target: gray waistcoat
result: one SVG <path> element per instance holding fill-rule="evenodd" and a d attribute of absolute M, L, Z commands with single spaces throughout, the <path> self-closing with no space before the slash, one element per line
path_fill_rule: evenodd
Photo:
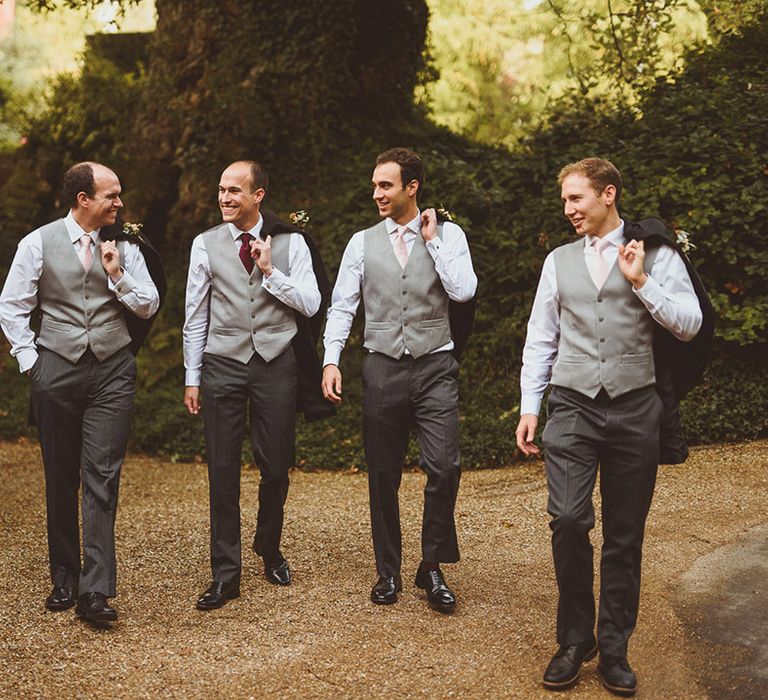
<path fill-rule="evenodd" d="M 364 334 L 364 347 L 399 360 L 407 349 L 414 358 L 420 357 L 446 344 L 451 340 L 448 311 L 449 300 L 421 235 L 416 236 L 406 267 L 402 269 L 391 245 L 384 220 L 364 233 L 364 277 L 362 286 L 366 319 Z"/>
<path fill-rule="evenodd" d="M 77 362 L 89 346 L 99 361 L 103 361 L 130 343 L 130 337 L 124 318 L 124 308 L 109 289 L 106 275 L 101 262 L 97 245 L 90 270 L 86 273 L 68 234 L 64 220 L 60 219 L 40 228 L 42 242 L 43 262 L 37 297 L 43 314 L 38 344 L 57 353 L 73 363 Z M 122 260 L 124 256 L 124 243 L 119 248 Z"/>
<path fill-rule="evenodd" d="M 618 261 L 614 264 L 602 289 L 598 291 L 591 278 L 584 257 L 584 241 L 580 239 L 554 250 L 557 284 L 560 300 L 560 336 L 557 357 L 553 368 L 551 384 L 571 388 L 593 399 L 603 387 L 611 398 L 655 383 L 655 371 L 652 347 L 654 321 L 619 269 Z M 651 268 L 656 255 L 656 249 L 646 252 L 645 265 L 646 271 Z"/>
<path fill-rule="evenodd" d="M 261 286 L 263 275 L 255 264 L 250 277 L 237 254 L 228 226 L 224 224 L 207 231 L 203 235 L 209 259 L 212 278 L 209 326 L 205 353 L 233 358 L 246 365 L 256 351 L 268 363 L 286 350 L 297 330 L 294 310 L 282 303 Z M 283 273 L 289 274 L 289 235 L 280 235 L 272 239 L 272 265 Z"/>

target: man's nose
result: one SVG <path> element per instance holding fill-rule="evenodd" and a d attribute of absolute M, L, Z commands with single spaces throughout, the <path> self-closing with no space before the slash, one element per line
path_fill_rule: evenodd
<path fill-rule="evenodd" d="M 120 197 L 116 197 L 115 202 L 116 209 L 117 208 L 121 208 L 124 206 Z"/>

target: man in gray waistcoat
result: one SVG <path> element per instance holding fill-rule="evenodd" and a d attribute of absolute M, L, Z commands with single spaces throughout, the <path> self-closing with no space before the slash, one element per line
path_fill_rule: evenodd
<path fill-rule="evenodd" d="M 107 623 L 117 619 L 117 612 L 106 600 L 116 595 L 116 566 L 114 532 L 120 471 L 125 453 L 134 396 L 136 364 L 129 347 L 131 340 L 124 316 L 126 311 L 142 318 L 150 318 L 158 308 L 158 294 L 138 244 L 100 240 L 100 229 L 115 223 L 121 203 L 118 175 L 101 164 L 84 162 L 74 166 L 63 176 L 63 202 L 71 207 L 68 215 L 31 232 L 21 240 L 0 298 L 0 322 L 21 370 L 30 377 L 33 417 L 38 428 L 45 471 L 49 559 L 53 590 L 44 603 L 50 611 L 66 610 L 76 604 L 76 614 L 90 623 Z M 77 496 L 82 480 L 82 558 L 81 562 Z M 37 307 L 42 315 L 37 339 L 30 327 L 30 317 Z"/>
<path fill-rule="evenodd" d="M 516 432 L 518 446 L 525 455 L 539 453 L 534 441 L 542 395 L 551 383 L 547 422 L 542 437 L 545 453 L 555 571 L 559 592 L 557 619 L 558 650 L 544 673 L 543 685 L 557 691 L 576 683 L 582 664 L 601 652 L 597 670 L 606 689 L 618 695 L 633 695 L 638 683 L 627 659 L 628 640 L 636 624 L 639 604 L 641 557 L 645 523 L 653 495 L 659 455 L 659 433 L 662 405 L 655 388 L 653 344 L 654 325 L 659 324 L 682 341 L 692 340 L 702 324 L 701 309 L 683 261 L 674 248 L 665 246 L 646 250 L 642 241 L 627 240 L 617 207 L 622 187 L 621 174 L 608 160 L 589 158 L 564 166 L 559 175 L 565 215 L 582 238 L 555 249 L 546 257 L 529 322 L 521 376 L 521 416 Z M 593 552 L 588 533 L 594 525 L 592 494 L 599 466 L 603 536 L 597 635 L 595 639 L 595 603 L 593 593 Z"/>
<path fill-rule="evenodd" d="M 454 512 L 460 477 L 458 441 L 458 364 L 451 352 L 454 348 L 449 321 L 449 301 L 466 302 L 473 298 L 477 284 L 465 235 L 460 227 L 448 221 L 438 226 L 434 209 L 419 212 L 417 200 L 425 176 L 421 158 L 404 148 L 393 148 L 379 155 L 373 175 L 373 198 L 383 221 L 353 235 L 344 253 L 333 293 L 324 338 L 323 394 L 334 403 L 341 403 L 342 378 L 338 365 L 361 295 L 365 309 L 364 345 L 367 351 L 363 368 L 364 441 L 368 474 L 372 533 L 378 578 L 370 594 L 373 604 L 394 604 L 401 589 L 401 537 L 398 494 L 410 429 L 415 426 L 421 446 L 421 465 L 427 474 L 421 543 L 423 556 L 416 575 L 416 586 L 425 590 L 431 607 L 441 612 L 453 612 L 457 598 L 446 583 L 439 564 L 459 561 Z"/>
<path fill-rule="evenodd" d="M 192 245 L 186 294 L 186 319 L 183 330 L 186 376 L 185 405 L 191 414 L 203 413 L 209 478 L 211 534 L 210 540 L 212 583 L 196 602 L 199 610 L 212 610 L 239 596 L 241 567 L 240 511 L 239 507 L 241 454 L 246 418 L 249 413 L 252 450 L 260 473 L 259 504 L 253 549 L 263 560 L 266 579 L 277 585 L 290 585 L 291 571 L 279 548 L 289 481 L 288 470 L 295 460 L 295 423 L 297 384 L 297 363 L 292 341 L 297 332 L 297 313 L 311 318 L 322 303 L 309 248 L 299 232 L 263 238 L 264 217 L 259 211 L 268 186 L 267 173 L 254 161 L 237 161 L 227 167 L 220 178 L 218 199 L 223 223 L 197 236 Z"/>

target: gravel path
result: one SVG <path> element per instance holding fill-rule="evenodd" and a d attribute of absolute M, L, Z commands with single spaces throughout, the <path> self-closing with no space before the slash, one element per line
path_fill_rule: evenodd
<path fill-rule="evenodd" d="M 404 592 L 397 606 L 375 607 L 367 599 L 375 577 L 368 522 L 365 474 L 294 472 L 289 496 L 283 549 L 294 571 L 294 585 L 280 589 L 267 583 L 253 554 L 245 550 L 241 597 L 217 611 L 200 613 L 192 606 L 209 579 L 207 482 L 204 465 L 176 464 L 131 455 L 123 468 L 118 525 L 119 622 L 109 630 L 92 630 L 68 612 L 48 613 L 42 603 L 48 591 L 42 468 L 36 444 L 0 442 L 3 607 L 0 611 L 0 697 L 83 698 L 553 698 L 540 687 L 540 677 L 553 651 L 555 594 L 546 513 L 546 488 L 541 464 L 464 474 L 457 509 L 463 560 L 444 569 L 460 600 L 456 614 L 446 617 L 431 611 L 411 581 L 418 558 L 422 474 L 406 473 L 400 492 L 404 533 Z M 732 544 L 768 520 L 768 441 L 696 449 L 685 466 L 661 468 L 645 546 L 644 579 L 639 625 L 631 643 L 630 659 L 640 679 L 639 698 L 722 698 L 722 688 L 739 686 L 730 671 L 750 654 L 743 645 L 709 642 L 702 622 L 720 594 L 712 566 L 693 567 L 697 560 Z M 242 479 L 243 542 L 250 543 L 256 508 L 257 471 L 245 469 Z M 585 669 L 579 685 L 562 698 L 611 698 L 599 684 L 592 662 Z"/>

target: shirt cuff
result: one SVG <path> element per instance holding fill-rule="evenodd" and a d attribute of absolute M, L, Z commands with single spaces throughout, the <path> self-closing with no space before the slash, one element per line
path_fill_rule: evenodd
<path fill-rule="evenodd" d="M 649 310 L 657 308 L 664 300 L 663 292 L 661 287 L 652 277 L 648 276 L 642 288 L 638 289 L 633 287 L 633 291 Z"/>
<path fill-rule="evenodd" d="M 441 255 L 442 242 L 438 235 L 435 238 L 425 243 L 427 249 L 433 259 L 434 260 Z"/>
<path fill-rule="evenodd" d="M 107 277 L 109 289 L 115 292 L 118 298 L 123 296 L 134 289 L 138 285 L 134 279 L 128 272 L 121 268 L 123 274 L 119 281 L 115 285 L 109 275 Z"/>
<path fill-rule="evenodd" d="M 330 364 L 338 366 L 340 360 L 341 350 L 338 346 L 330 345 L 325 348 L 325 352 L 323 362 L 323 367 Z"/>
<path fill-rule="evenodd" d="M 19 352 L 16 356 L 19 366 L 20 373 L 24 373 L 33 367 L 38 358 L 38 353 L 36 349 L 32 348 L 28 348 Z"/>
<path fill-rule="evenodd" d="M 262 280 L 262 287 L 274 295 L 282 288 L 287 278 L 285 274 L 277 268 L 273 266 L 272 274 L 268 277 L 264 276 Z"/>
<path fill-rule="evenodd" d="M 192 386 L 200 386 L 201 380 L 201 369 L 187 369 L 185 373 L 185 386 L 191 387 Z"/>
<path fill-rule="evenodd" d="M 538 416 L 540 411 L 542 398 L 541 396 L 530 394 L 532 395 L 523 395 L 520 404 L 520 414 L 530 414 Z"/>

